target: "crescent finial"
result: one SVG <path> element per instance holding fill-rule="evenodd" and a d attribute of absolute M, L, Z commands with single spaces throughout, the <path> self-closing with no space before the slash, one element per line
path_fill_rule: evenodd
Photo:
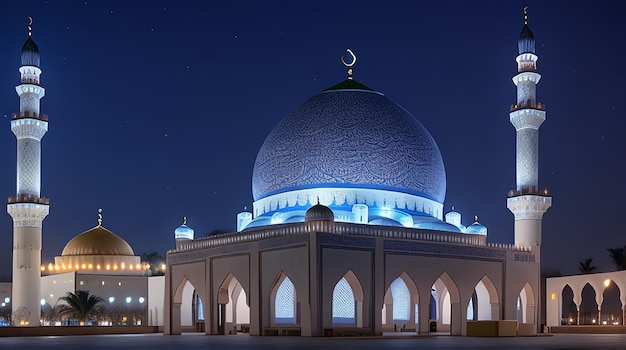
<path fill-rule="evenodd" d="M 524 24 L 527 25 L 528 23 L 528 11 L 527 13 L 528 6 L 525 6 L 523 10 L 524 14 Z"/>
<path fill-rule="evenodd" d="M 99 208 L 98 211 L 98 226 L 101 226 L 102 224 L 103 219 L 102 212 L 102 208 Z"/>
<path fill-rule="evenodd" d="M 28 16 L 29 22 L 27 27 L 28 29 L 28 36 L 31 37 L 32 35 L 32 28 L 33 18 L 30 16 Z"/>
<path fill-rule="evenodd" d="M 355 64 L 357 60 L 356 56 L 351 49 L 348 48 L 346 52 L 341 56 L 341 60 L 344 65 L 344 66 L 348 68 L 348 79 L 353 79 L 352 77 L 353 73 L 352 68 Z M 351 62 L 347 63 L 346 59 L 347 54 L 351 56 Z"/>
<path fill-rule="evenodd" d="M 187 219 L 185 215 L 183 218 L 183 225 L 186 225 Z"/>

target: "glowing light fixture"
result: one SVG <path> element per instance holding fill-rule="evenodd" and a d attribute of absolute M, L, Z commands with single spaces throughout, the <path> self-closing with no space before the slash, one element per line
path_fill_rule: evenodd
<path fill-rule="evenodd" d="M 113 303 L 115 300 L 115 298 L 113 297 L 109 297 L 108 299 L 109 303 Z"/>
<path fill-rule="evenodd" d="M 139 297 L 138 302 L 139 300 L 139 303 L 143 304 L 145 300 L 145 298 L 143 297 Z"/>
<path fill-rule="evenodd" d="M 610 279 L 606 279 L 603 284 L 604 284 L 605 287 L 608 287 L 610 285 L 611 281 Z"/>
<path fill-rule="evenodd" d="M 46 302 L 45 299 L 41 299 L 40 301 L 40 305 L 43 306 L 47 303 Z"/>
<path fill-rule="evenodd" d="M 126 302 L 127 304 L 131 303 L 132 299 L 131 297 L 126 297 Z"/>

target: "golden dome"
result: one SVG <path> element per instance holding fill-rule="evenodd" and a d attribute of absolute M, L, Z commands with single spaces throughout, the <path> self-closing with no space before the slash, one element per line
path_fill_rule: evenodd
<path fill-rule="evenodd" d="M 62 252 L 61 256 L 93 255 L 107 255 L 130 256 L 134 256 L 134 252 L 130 245 L 123 239 L 100 225 L 80 234 L 73 238 L 67 243 Z"/>

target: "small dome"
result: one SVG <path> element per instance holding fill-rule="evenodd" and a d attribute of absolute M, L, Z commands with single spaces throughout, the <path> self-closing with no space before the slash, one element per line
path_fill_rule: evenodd
<path fill-rule="evenodd" d="M 175 229 L 175 238 L 178 239 L 194 239 L 194 230 L 186 225 L 184 224 Z"/>
<path fill-rule="evenodd" d="M 99 225 L 89 230 L 84 232 L 73 238 L 67 243 L 62 252 L 61 256 L 94 255 L 107 255 L 130 256 L 134 256 L 134 252 L 130 245 L 123 239 L 102 226 Z"/>
<path fill-rule="evenodd" d="M 305 222 L 312 221 L 334 221 L 334 213 L 329 207 L 322 205 L 318 203 L 307 210 L 305 214 Z"/>
<path fill-rule="evenodd" d="M 518 41 L 518 54 L 527 53 L 535 53 L 535 39 L 533 34 L 527 24 L 525 24 L 520 34 L 520 37 Z"/>
<path fill-rule="evenodd" d="M 24 44 L 22 48 L 22 52 L 21 59 L 22 66 L 34 66 L 39 67 L 40 63 L 40 55 L 39 50 L 35 42 L 30 36 Z"/>
<path fill-rule="evenodd" d="M 442 231 L 451 232 L 461 233 L 461 229 L 455 225 L 447 222 L 428 222 L 426 223 L 422 223 L 416 226 L 418 227 L 416 228 L 423 229 Z"/>
<path fill-rule="evenodd" d="M 487 235 L 487 228 L 476 220 L 476 221 L 466 228 L 465 233 L 472 234 Z"/>

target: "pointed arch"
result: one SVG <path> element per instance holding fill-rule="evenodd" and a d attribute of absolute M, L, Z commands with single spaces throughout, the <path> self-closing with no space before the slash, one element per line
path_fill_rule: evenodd
<path fill-rule="evenodd" d="M 453 335 L 460 335 L 462 330 L 461 309 L 460 295 L 458 287 L 452 278 L 447 272 L 443 272 L 434 282 L 432 286 L 432 295 L 436 302 L 436 306 L 435 313 L 437 325 L 437 331 L 444 332 L 448 331 Z"/>
<path fill-rule="evenodd" d="M 579 317 L 579 305 L 576 304 L 575 299 L 575 294 L 571 286 L 566 283 L 563 287 L 560 294 L 561 298 L 559 316 L 561 325 L 570 324 L 576 322 L 577 325 L 580 322 Z M 519 318 L 519 313 L 520 309 L 518 307 L 518 320 Z"/>
<path fill-rule="evenodd" d="M 602 302 L 600 306 L 602 314 L 602 323 L 607 320 L 607 324 L 614 325 L 618 325 L 623 324 L 624 306 L 621 301 L 621 290 L 615 281 L 608 278 L 604 284 L 604 288 L 602 292 Z"/>
<path fill-rule="evenodd" d="M 468 302 L 468 321 L 470 318 L 470 307 L 474 317 L 471 319 L 480 320 L 496 320 L 500 319 L 500 309 L 498 292 L 495 286 L 491 280 L 486 274 L 476 283 L 472 296 Z"/>
<path fill-rule="evenodd" d="M 229 272 L 219 287 L 217 295 L 218 313 L 217 322 L 218 334 L 232 334 L 241 330 L 243 325 L 249 325 L 250 321 L 250 310 L 248 302 L 248 295 L 243 286 L 235 276 Z"/>
<path fill-rule="evenodd" d="M 204 305 L 200 303 L 201 310 L 197 310 L 198 302 L 195 300 L 203 298 L 200 291 L 185 274 L 183 276 L 176 287 L 173 297 L 173 303 L 176 307 L 172 312 L 179 313 L 173 318 L 172 323 L 176 322 L 178 324 L 172 324 L 172 329 L 175 330 L 173 334 L 179 334 L 181 333 L 175 333 L 179 331 L 202 330 L 197 327 L 198 323 L 198 316 L 199 312 L 203 315 L 205 311 Z"/>
<path fill-rule="evenodd" d="M 536 298 L 535 293 L 532 287 L 529 282 L 526 282 L 518 295 L 517 303 L 518 307 L 518 320 L 521 323 L 536 323 Z"/>
<path fill-rule="evenodd" d="M 579 320 L 580 324 L 593 324 L 595 319 L 595 322 L 602 324 L 603 321 L 600 308 L 600 300 L 602 297 L 602 290 L 598 290 L 590 283 L 586 283 L 583 287 L 580 292 L 581 299 L 579 307 Z"/>
<path fill-rule="evenodd" d="M 419 295 L 417 287 L 411 277 L 404 271 L 388 284 L 385 292 L 382 310 L 382 322 L 388 330 L 397 330 L 397 326 L 403 327 L 406 332 L 406 327 L 412 329 L 419 319 L 418 315 Z"/>
<path fill-rule="evenodd" d="M 299 323 L 298 316 L 298 305 L 297 292 L 295 286 L 290 278 L 282 271 L 275 278 L 270 291 L 270 311 L 271 323 L 274 327 L 277 324 L 289 324 L 294 325 Z"/>
<path fill-rule="evenodd" d="M 364 294 L 362 286 L 360 282 L 352 270 L 348 270 L 335 285 L 333 289 L 332 300 L 332 320 L 333 326 L 350 326 L 363 327 L 363 304 Z"/>

